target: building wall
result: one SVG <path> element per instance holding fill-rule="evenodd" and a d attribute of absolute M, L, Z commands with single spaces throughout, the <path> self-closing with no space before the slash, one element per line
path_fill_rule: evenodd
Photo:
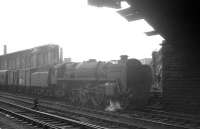
<path fill-rule="evenodd" d="M 163 63 L 162 72 L 162 78 L 163 92 L 163 96 L 165 104 L 165 107 L 171 110 L 184 112 L 185 113 L 194 113 L 192 114 L 200 113 L 199 109 L 200 105 L 200 86 L 199 88 L 200 82 L 200 70 L 199 66 L 191 62 L 195 62 L 195 60 L 194 56 L 195 56 L 184 50 L 184 51 L 180 48 L 181 47 L 177 48 L 167 43 L 163 45 L 162 50 L 162 65 Z"/>
<path fill-rule="evenodd" d="M 45 46 L 36 47 L 32 49 L 29 49 L 17 52 L 4 55 L 0 56 L 0 69 L 3 70 L 8 69 L 12 70 L 19 69 L 36 68 L 45 66 L 59 63 L 59 46 L 57 45 L 43 45 Z"/>

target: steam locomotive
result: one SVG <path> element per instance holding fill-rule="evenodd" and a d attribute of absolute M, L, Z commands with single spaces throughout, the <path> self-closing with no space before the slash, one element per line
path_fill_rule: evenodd
<path fill-rule="evenodd" d="M 75 105 L 87 107 L 93 107 L 97 108 L 106 109 L 115 107 L 118 109 L 126 109 L 139 108 L 145 106 L 148 102 L 150 95 L 150 90 L 152 82 L 152 72 L 150 67 L 146 65 L 142 65 L 139 60 L 135 59 L 130 59 L 126 56 L 121 56 L 121 60 L 106 62 L 92 60 L 81 62 L 69 62 L 59 63 L 55 65 L 51 65 L 39 68 L 31 69 L 7 70 L 0 70 L 0 89 L 13 92 L 17 92 L 36 96 L 54 98 L 63 100 L 70 104 Z"/>

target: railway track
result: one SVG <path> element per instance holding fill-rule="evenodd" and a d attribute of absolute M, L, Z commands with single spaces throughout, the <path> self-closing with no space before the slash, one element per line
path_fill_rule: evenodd
<path fill-rule="evenodd" d="M 77 121 L 85 123 L 92 125 L 94 125 L 98 127 L 102 127 L 100 128 L 99 129 L 103 128 L 102 129 L 106 128 L 104 129 L 151 129 L 149 128 L 144 128 L 140 126 L 132 125 L 133 126 L 127 125 L 124 123 L 123 124 L 119 122 L 119 123 L 116 121 L 110 121 L 102 119 L 101 120 L 99 119 L 97 120 L 94 116 L 93 119 L 94 120 L 88 119 L 85 117 L 84 117 L 80 114 L 75 113 L 76 114 L 74 117 L 74 113 L 70 113 L 70 115 L 68 112 L 68 114 L 64 116 L 60 116 L 63 114 L 63 111 L 56 110 L 56 111 L 55 113 L 55 109 L 52 115 L 58 115 L 58 113 L 60 117 L 65 118 L 67 115 L 67 118 L 72 119 L 76 121 Z M 6 102 L 12 103 L 13 105 L 17 105 L 15 104 L 14 103 L 18 101 L 20 99 L 12 98 L 11 102 L 9 102 L 11 100 L 7 99 L 3 99 L 4 104 Z M 49 107 L 48 110 L 46 106 L 44 109 L 44 106 L 40 106 L 40 108 L 41 110 L 46 112 L 48 114 L 47 112 L 51 112 L 52 114 L 52 111 L 49 111 Z M 25 105 L 25 104 L 20 103 L 20 105 L 22 105 L 27 108 L 27 107 L 31 108 L 32 103 L 29 102 L 29 103 Z M 2 102 L 2 96 L 0 99 Z M 82 122 L 85 121 L 86 120 L 88 122 Z M 9 98 L 8 95 L 7 98 Z M 27 114 L 27 112 L 24 113 Z M 62 114 L 60 113 L 61 111 L 62 113 Z M 90 129 L 89 127 L 88 129 Z"/>
<path fill-rule="evenodd" d="M 151 111 L 147 111 L 147 108 L 146 111 L 135 111 L 129 115 L 108 113 L 100 111 L 96 111 L 95 113 L 94 112 L 90 110 L 90 114 L 87 114 L 80 111 L 76 112 L 78 114 L 83 116 L 87 115 L 87 119 L 88 117 L 89 116 L 94 118 L 92 119 L 100 120 L 99 117 L 100 119 L 99 113 L 101 116 L 101 121 L 105 122 L 105 123 L 109 121 L 114 123 L 118 123 L 119 126 L 124 126 L 125 128 L 125 125 L 130 128 L 134 128 L 138 127 L 143 128 L 161 128 L 159 127 L 166 128 L 170 128 L 170 129 L 174 128 L 178 129 L 178 128 L 182 129 L 199 128 L 200 123 L 198 119 L 196 120 L 192 118 L 184 117 L 176 115 L 177 116 L 172 116 L 172 114 L 161 112 L 160 113 L 152 110 Z M 23 97 L 18 100 L 23 101 L 26 99 L 28 100 L 29 99 L 29 104 L 32 99 L 26 97 Z M 40 101 L 43 103 L 47 102 L 46 103 L 46 107 L 49 104 L 53 105 L 52 104 L 52 102 L 44 101 Z M 65 108 L 69 108 L 71 106 L 62 105 L 61 103 L 61 107 Z M 102 117 L 103 115 L 108 117 L 106 119 Z M 114 121 L 117 117 L 118 121 Z M 73 110 L 73 114 L 75 112 L 74 108 Z M 93 115 L 91 115 L 91 112 L 93 112 Z M 95 116 L 94 114 L 98 114 L 98 115 Z M 58 102 L 56 105 L 57 105 L 58 108 Z M 10 98 L 12 98 L 11 95 Z M 62 108 L 59 109 L 62 110 Z"/>
<path fill-rule="evenodd" d="M 0 111 L 5 114 L 12 116 L 12 118 L 14 118 L 18 119 L 27 124 L 30 124 L 36 127 L 46 129 L 109 129 L 104 127 L 103 127 L 92 124 L 87 123 L 63 117 L 39 111 L 33 110 L 29 108 L 23 107 L 19 105 L 11 103 L 4 101 L 1 100 L 0 103 L 1 104 Z"/>

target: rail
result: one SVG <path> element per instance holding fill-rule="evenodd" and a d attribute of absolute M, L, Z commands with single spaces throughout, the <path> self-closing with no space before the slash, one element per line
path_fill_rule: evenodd
<path fill-rule="evenodd" d="M 86 116 L 91 118 L 96 119 L 113 122 L 123 125 L 127 125 L 131 127 L 134 127 L 139 125 L 140 128 L 147 128 L 150 126 L 145 126 L 148 125 L 154 125 L 150 127 L 158 127 L 157 126 L 161 127 L 172 128 L 188 129 L 198 127 L 198 125 L 199 121 L 191 122 L 191 119 L 188 123 L 188 120 L 185 121 L 185 123 L 183 122 L 184 118 L 180 119 L 179 117 L 176 117 L 164 114 L 165 115 L 159 114 L 146 112 L 140 112 L 132 113 L 129 117 L 117 114 L 110 113 L 106 113 L 101 111 L 98 111 L 96 112 L 101 114 L 101 116 L 100 115 L 94 113 L 92 114 L 93 111 L 88 112 L 90 113 L 86 113 L 79 111 L 71 110 L 67 112 L 71 112 L 75 114 L 80 115 Z M 44 101 L 40 101 L 42 102 L 41 107 L 48 108 L 46 107 L 56 110 L 52 105 L 53 102 Z M 66 105 L 61 105 L 65 108 L 63 108 L 61 109 L 68 108 L 68 106 Z M 187 126 L 186 124 L 189 124 L 189 125 L 193 124 L 193 126 Z M 121 119 L 125 119 L 129 121 L 124 121 Z M 56 103 L 57 107 L 59 104 L 60 103 Z M 22 100 L 18 99 L 21 101 L 24 101 Z M 27 98 L 26 96 L 24 99 Z M 48 102 L 45 104 L 43 103 Z M 102 117 L 103 116 L 104 114 L 104 117 Z M 58 109 L 57 111 L 59 111 Z M 47 106 L 44 106 L 45 105 Z M 131 116 L 133 117 L 130 117 Z M 116 120 L 117 119 L 119 120 Z"/>
<path fill-rule="evenodd" d="M 1 99 L 0 103 L 2 103 L 16 108 L 17 109 L 21 110 L 16 112 L 15 112 L 11 110 L 6 109 L 1 107 L 0 110 L 0 111 L 27 122 L 33 124 L 33 125 L 37 125 L 39 127 L 43 127 L 49 129 L 62 129 L 68 127 L 72 128 L 73 127 L 77 127 L 81 129 L 110 129 L 108 128 L 103 127 L 96 125 L 91 124 L 84 122 L 82 122 L 75 120 L 63 117 L 51 114 L 39 111 L 34 110 L 26 107 L 23 107 L 19 105 L 8 102 L 2 101 Z M 64 124 L 66 125 L 63 125 Z"/>

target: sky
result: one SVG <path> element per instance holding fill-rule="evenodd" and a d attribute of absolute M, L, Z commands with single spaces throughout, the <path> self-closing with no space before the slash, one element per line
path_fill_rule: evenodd
<path fill-rule="evenodd" d="M 63 48 L 63 54 L 64 58 L 72 58 L 72 61 L 81 61 L 90 59 L 105 60 L 118 60 L 120 55 L 127 55 L 131 58 L 135 58 L 139 59 L 152 57 L 151 56 L 152 51 L 159 49 L 163 39 L 160 35 L 148 37 L 143 32 L 150 31 L 153 29 L 145 20 L 138 20 L 133 22 L 129 22 L 120 15 L 116 13 L 116 9 L 104 8 L 100 8 L 87 5 L 87 0 L 0 0 L 0 54 L 3 54 L 3 45 L 6 44 L 8 53 L 31 48 L 42 45 L 49 44 L 57 44 Z"/>

